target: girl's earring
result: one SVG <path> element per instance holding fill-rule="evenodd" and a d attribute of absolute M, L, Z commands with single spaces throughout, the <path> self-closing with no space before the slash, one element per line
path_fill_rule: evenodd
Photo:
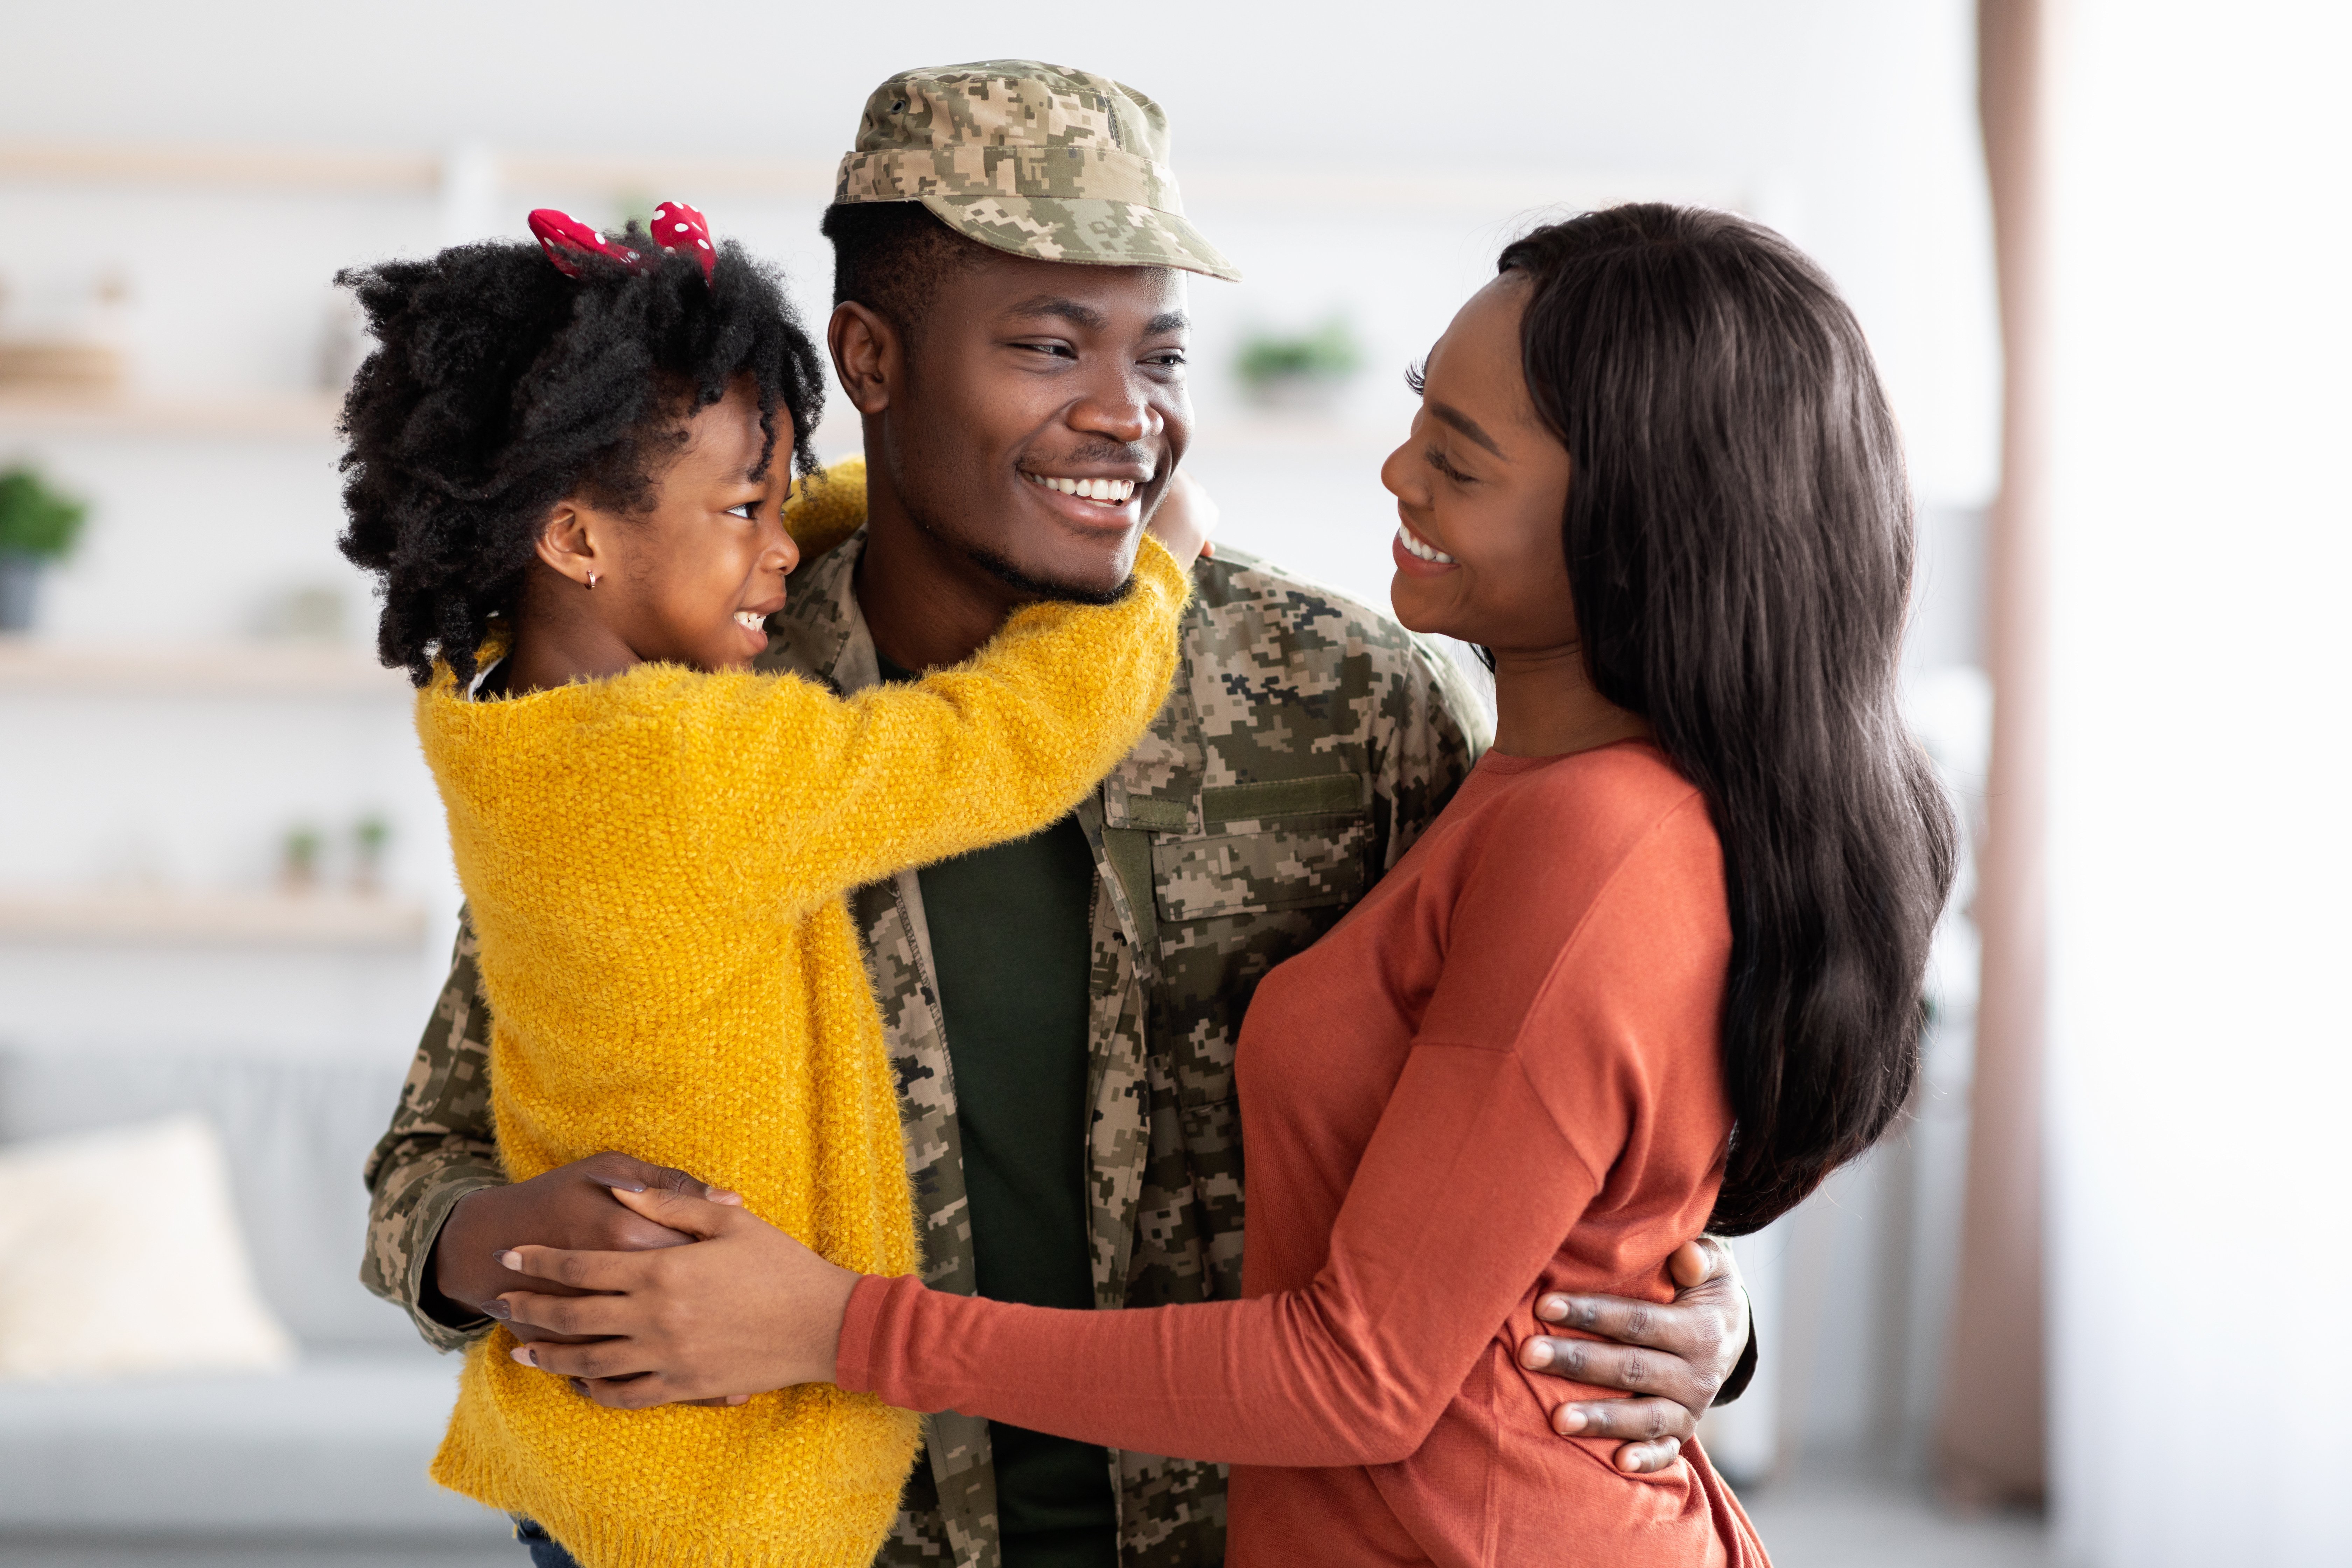
<path fill-rule="evenodd" d="M 592 592 L 597 582 L 597 574 L 592 571 L 586 576 L 586 587 Z"/>

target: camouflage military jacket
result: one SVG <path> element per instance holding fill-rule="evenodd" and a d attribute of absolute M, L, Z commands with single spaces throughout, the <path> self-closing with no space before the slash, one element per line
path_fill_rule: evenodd
<path fill-rule="evenodd" d="M 1089 1185 L 1092 1279 L 1099 1308 L 1140 1307 L 1236 1297 L 1243 1227 L 1243 1169 L 1233 1067 L 1235 1037 L 1247 1003 L 1266 971 L 1326 932 L 1432 822 L 1468 770 L 1486 737 L 1485 711 L 1448 658 L 1366 608 L 1223 550 L 1198 565 L 1174 690 L 1145 738 L 1076 813 L 1096 858 L 1091 975 Z M 470 931 L 462 930 L 453 972 L 418 1052 L 392 1127 L 371 1157 L 372 1230 L 362 1278 L 371 1290 L 408 1309 L 429 1342 L 453 1349 L 488 1329 L 488 1320 L 452 1329 L 418 1310 L 432 1242 L 457 1198 L 501 1180 L 488 1110 L 488 1012 L 478 988 Z M 929 1285 L 970 1293 L 975 1281 L 956 1109 L 918 877 L 910 871 L 852 897 L 897 1075 Z M 986 1421 L 947 1412 L 927 1422 L 926 1448 L 881 1563 L 996 1568 L 1001 1557 Z M 1223 1556 L 1223 1468 L 1135 1453 L 1110 1452 L 1124 1568 L 1210 1568 Z M 862 535 L 806 569 L 761 667 L 821 679 L 845 694 L 877 681 L 876 653 L 851 588 Z"/>

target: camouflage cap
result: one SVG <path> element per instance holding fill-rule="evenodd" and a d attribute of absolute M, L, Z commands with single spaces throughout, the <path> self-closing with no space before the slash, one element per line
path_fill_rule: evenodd
<path fill-rule="evenodd" d="M 1107 77 L 1034 61 L 993 60 L 904 72 L 881 85 L 867 100 L 853 151 L 841 163 L 835 198 L 837 203 L 919 201 L 956 231 L 999 250 L 1045 260 L 1124 266 L 1167 266 L 1236 281 L 1241 274 L 1187 221 L 1168 157 L 1167 115 L 1152 100 Z"/>

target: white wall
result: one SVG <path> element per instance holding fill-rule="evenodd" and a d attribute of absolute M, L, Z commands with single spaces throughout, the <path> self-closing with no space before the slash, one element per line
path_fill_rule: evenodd
<path fill-rule="evenodd" d="M 1979 504 L 1995 471 L 1994 384 L 1984 205 L 1971 130 L 1970 7 L 1960 0 L 1812 0 L 1466 5 L 1199 4 L 1148 11 L 1034 5 L 1009 14 L 929 0 L 872 11 L 725 1 L 667 10 L 596 0 L 553 7 L 423 1 L 393 10 L 261 0 L 196 8 L 141 0 L 14 9 L 5 25 L 13 79 L 0 101 L 0 137 L 45 141 L 220 142 L 434 152 L 461 148 L 807 160 L 820 180 L 848 142 L 864 94 L 888 71 L 919 63 L 1027 54 L 1110 71 L 1167 103 L 1199 216 L 1250 275 L 1244 286 L 1199 289 L 1204 314 L 1276 318 L 1357 302 L 1385 379 L 1433 338 L 1517 217 L 1550 200 L 1661 194 L 1738 201 L 1816 251 L 1854 300 L 1899 395 L 1923 492 L 1932 502 Z M 158 225 L 56 242 L 86 221 L 75 206 L 11 212 L 0 226 L 0 271 L 30 277 L 109 259 L 134 269 L 160 317 L 172 292 L 195 292 L 206 305 L 169 314 L 205 338 L 203 380 L 287 384 L 307 363 L 295 300 L 320 286 L 320 263 L 439 243 L 430 215 L 311 201 L 283 267 L 284 221 L 268 217 L 245 241 L 188 256 L 180 237 L 209 199 L 157 205 Z M 783 258 L 817 294 L 824 282 L 815 236 L 792 214 Z M 1368 174 L 1453 190 L 1442 205 L 1361 195 Z M 240 299 L 267 277 L 285 305 L 264 321 Z M 710 205 L 721 230 L 752 235 L 751 205 Z M 1271 186 L 1281 201 L 1223 199 L 1216 192 Z M 1315 195 L 1336 174 L 1354 188 L 1337 203 Z M 520 207 L 498 216 L 520 234 Z"/>
<path fill-rule="evenodd" d="M 2053 1474 L 2062 1540 L 2073 1563 L 2124 1565 L 2352 1563 L 2345 1479 L 2352 1471 L 2352 1392 L 2339 1331 L 2352 1276 L 2341 1236 L 2352 1037 L 2346 1003 L 2352 854 L 2345 782 L 2352 759 L 2352 656 L 2344 596 L 2352 574 L 2352 506 L 2341 470 L 2351 419 L 2352 306 L 2345 287 L 2352 181 L 2352 18 L 2343 7 L 2258 0 L 2074 0 L 2056 58 L 2052 788 Z"/>

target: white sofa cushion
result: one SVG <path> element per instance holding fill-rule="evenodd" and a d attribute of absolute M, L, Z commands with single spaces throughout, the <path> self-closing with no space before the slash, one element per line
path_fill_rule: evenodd
<path fill-rule="evenodd" d="M 1 1146 L 0 1150 L 0 1379 L 42 1379 L 284 1369 L 294 1361 L 295 1343 L 259 1297 L 233 1204 L 220 1140 L 204 1117 L 184 1114 L 141 1125 Z"/>

